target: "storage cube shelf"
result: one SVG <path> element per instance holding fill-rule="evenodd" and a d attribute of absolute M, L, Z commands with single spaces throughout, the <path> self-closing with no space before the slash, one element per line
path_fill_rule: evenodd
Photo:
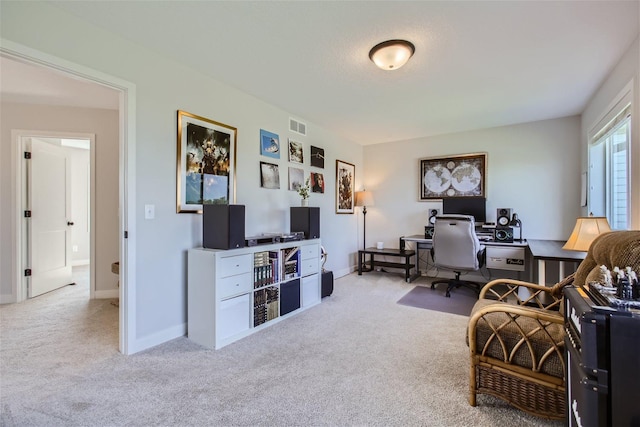
<path fill-rule="evenodd" d="M 227 250 L 195 248 L 188 251 L 188 338 L 208 348 L 218 349 L 321 302 L 320 257 L 320 239 L 279 243 Z"/>

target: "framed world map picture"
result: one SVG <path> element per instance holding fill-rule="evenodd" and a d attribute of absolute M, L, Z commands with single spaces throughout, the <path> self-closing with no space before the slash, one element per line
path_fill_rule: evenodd
<path fill-rule="evenodd" d="M 430 158 L 420 159 L 420 192 L 419 199 L 423 201 L 451 197 L 486 197 L 485 190 L 487 153 L 475 153 L 448 157 Z"/>

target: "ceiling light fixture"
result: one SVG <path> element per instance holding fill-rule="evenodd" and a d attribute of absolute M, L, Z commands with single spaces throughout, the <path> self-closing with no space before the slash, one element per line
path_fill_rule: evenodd
<path fill-rule="evenodd" d="M 399 68 L 406 64 L 415 51 L 415 47 L 411 42 L 404 40 L 389 40 L 378 44 L 371 49 L 369 53 L 370 59 L 380 68 L 384 70 L 394 70 Z"/>

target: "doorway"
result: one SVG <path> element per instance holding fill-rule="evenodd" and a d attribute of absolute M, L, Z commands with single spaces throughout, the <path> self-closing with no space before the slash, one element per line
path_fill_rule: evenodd
<path fill-rule="evenodd" d="M 124 354 L 132 354 L 144 348 L 136 339 L 135 266 L 135 168 L 135 110 L 135 85 L 129 82 L 77 64 L 7 41 L 0 48 L 0 56 L 44 68 L 51 72 L 73 79 L 116 90 L 118 94 L 118 155 L 117 159 L 118 181 L 118 201 L 116 208 L 119 259 L 120 263 L 118 296 L 120 300 L 119 319 L 119 350 Z M 24 271 L 21 271 L 21 260 L 23 255 L 21 217 L 25 213 L 21 211 L 19 183 L 22 170 L 15 158 L 19 158 L 19 151 L 17 142 L 19 131 L 11 130 L 11 206 L 11 278 L 14 300 L 20 290 Z"/>

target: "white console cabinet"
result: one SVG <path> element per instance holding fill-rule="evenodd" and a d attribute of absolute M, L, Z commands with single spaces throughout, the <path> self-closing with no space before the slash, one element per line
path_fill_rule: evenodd
<path fill-rule="evenodd" d="M 281 243 L 267 244 L 228 250 L 197 248 L 188 251 L 188 338 L 208 348 L 218 349 L 321 302 L 320 251 L 320 239 Z"/>

